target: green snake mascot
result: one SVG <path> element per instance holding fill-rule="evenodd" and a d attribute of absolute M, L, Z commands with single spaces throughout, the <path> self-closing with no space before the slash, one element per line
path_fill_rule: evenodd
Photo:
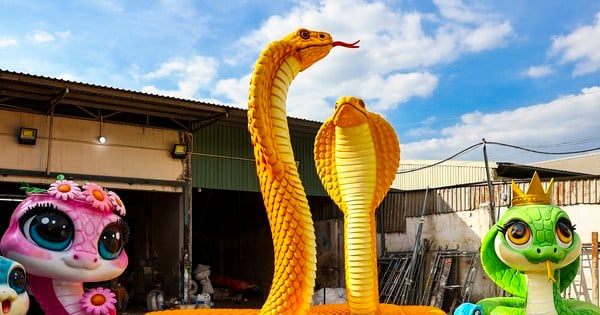
<path fill-rule="evenodd" d="M 600 308 L 590 303 L 572 299 L 561 298 L 561 294 L 575 278 L 579 267 L 582 244 L 573 224 L 564 210 L 550 204 L 553 179 L 545 192 L 538 175 L 534 173 L 526 194 L 513 182 L 513 204 L 483 238 L 481 249 L 481 262 L 484 270 L 493 282 L 513 296 L 507 297 L 495 297 L 482 299 L 476 304 L 464 303 L 455 310 L 454 315 L 574 315 L 600 314 Z"/>

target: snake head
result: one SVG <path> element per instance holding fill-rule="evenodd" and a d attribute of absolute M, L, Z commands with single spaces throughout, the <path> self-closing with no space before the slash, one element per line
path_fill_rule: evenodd
<path fill-rule="evenodd" d="M 333 118 L 333 122 L 335 126 L 342 127 L 351 127 L 359 125 L 364 123 L 368 123 L 368 114 L 365 103 L 362 99 L 355 97 L 350 96 L 346 96 L 338 99 L 335 105 Z"/>
<path fill-rule="evenodd" d="M 494 239 L 494 249 L 499 260 L 511 269 L 525 273 L 547 273 L 548 279 L 554 281 L 556 270 L 567 269 L 565 275 L 570 275 L 573 268 L 577 270 L 582 243 L 566 212 L 558 207 L 547 205 L 526 205 L 511 208 L 500 220 L 497 227 L 498 232 Z M 566 287 L 573 280 L 563 277 L 559 287 Z"/>
<path fill-rule="evenodd" d="M 292 50 L 291 54 L 301 63 L 300 72 L 308 68 L 326 56 L 327 56 L 332 48 L 338 46 L 349 48 L 358 48 L 357 41 L 353 43 L 348 43 L 337 41 L 334 42 L 330 34 L 326 32 L 318 31 L 312 31 L 307 29 L 301 28 L 283 38 L 281 42 L 284 43 L 290 43 L 292 46 Z"/>

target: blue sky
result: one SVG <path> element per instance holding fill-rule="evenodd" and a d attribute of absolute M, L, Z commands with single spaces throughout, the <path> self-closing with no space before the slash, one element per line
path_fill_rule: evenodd
<path fill-rule="evenodd" d="M 245 108 L 249 78 L 254 62 L 266 44 L 302 27 L 329 32 L 335 40 L 350 42 L 361 39 L 360 49 L 335 48 L 326 58 L 299 75 L 292 84 L 288 97 L 288 114 L 293 117 L 322 121 L 330 115 L 337 98 L 346 94 L 364 98 L 369 110 L 381 114 L 392 123 L 400 139 L 403 159 L 444 159 L 482 140 L 504 143 L 550 152 L 574 151 L 600 147 L 600 2 L 596 1 L 479 1 L 442 0 L 370 1 L 188 1 L 184 0 L 144 1 L 66 1 L 2 0 L 0 4 L 0 65 L 1 69 Z M 491 161 L 523 163 L 561 158 L 565 156 L 536 154 L 490 144 L 487 149 Z M 482 149 L 478 148 L 457 158 L 461 160 L 482 160 Z"/>

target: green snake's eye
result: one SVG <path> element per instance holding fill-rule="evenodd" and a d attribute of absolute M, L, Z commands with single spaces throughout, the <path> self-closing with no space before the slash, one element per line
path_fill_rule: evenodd
<path fill-rule="evenodd" d="M 514 221 L 509 223 L 506 227 L 505 237 L 508 243 L 519 247 L 529 245 L 532 241 L 532 236 L 531 231 L 528 225 L 521 221 Z"/>
<path fill-rule="evenodd" d="M 563 218 L 562 218 L 558 220 L 556 227 L 556 234 L 557 240 L 560 245 L 564 247 L 566 247 L 570 246 L 573 240 L 573 228 L 571 224 L 567 219 Z"/>
<path fill-rule="evenodd" d="M 310 32 L 307 30 L 301 30 L 300 29 L 299 34 L 302 39 L 309 39 L 310 37 Z"/>

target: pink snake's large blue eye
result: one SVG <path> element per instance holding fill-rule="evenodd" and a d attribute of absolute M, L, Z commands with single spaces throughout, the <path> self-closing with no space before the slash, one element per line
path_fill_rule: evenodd
<path fill-rule="evenodd" d="M 100 256 L 107 260 L 111 260 L 116 258 L 120 255 L 123 250 L 126 235 L 125 234 L 126 229 L 120 223 L 116 222 L 110 224 L 106 226 L 101 235 L 98 242 L 98 248 Z"/>
<path fill-rule="evenodd" d="M 26 238 L 31 242 L 43 248 L 54 251 L 62 251 L 69 247 L 72 243 L 74 236 L 74 228 L 73 223 L 67 215 L 54 207 L 38 206 L 24 215 L 20 219 L 20 224 L 21 230 Z"/>

